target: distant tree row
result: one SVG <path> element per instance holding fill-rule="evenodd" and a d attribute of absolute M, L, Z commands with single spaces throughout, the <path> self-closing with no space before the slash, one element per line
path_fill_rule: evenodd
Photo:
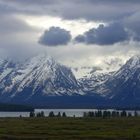
<path fill-rule="evenodd" d="M 134 112 L 134 114 L 133 116 L 131 112 L 128 113 L 124 110 L 120 112 L 118 111 L 102 111 L 98 110 L 100 111 L 90 112 L 84 112 L 83 117 L 101 117 L 105 118 L 110 117 L 133 117 L 131 116 L 137 117 L 138 115 L 137 111 Z"/>
<path fill-rule="evenodd" d="M 100 117 L 104 118 L 115 117 L 130 117 L 134 116 L 135 117 L 139 116 L 137 111 L 133 112 L 135 113 L 133 114 L 130 112 L 128 112 L 128 113 L 124 110 L 120 112 L 121 111 L 103 111 L 99 110 L 97 111 L 93 112 L 95 111 L 85 112 L 83 113 L 83 117 Z M 28 116 L 33 117 L 45 117 L 45 113 L 43 111 L 36 113 L 34 112 L 30 112 L 30 115 Z M 53 111 L 51 111 L 48 116 L 49 117 L 67 117 L 66 113 L 64 112 L 61 114 L 59 111 L 58 114 L 55 115 Z"/>
<path fill-rule="evenodd" d="M 57 115 L 55 115 L 53 111 L 51 111 L 48 116 L 49 117 L 67 117 L 66 113 L 64 112 L 61 114 L 59 111 Z"/>
<path fill-rule="evenodd" d="M 33 112 L 30 112 L 29 116 L 32 117 L 45 117 L 45 113 L 42 111 L 37 113 Z M 65 112 L 62 113 L 62 115 L 59 111 L 57 115 L 55 115 L 53 111 L 51 111 L 48 116 L 49 117 L 67 117 Z"/>
<path fill-rule="evenodd" d="M 45 115 L 43 111 L 37 113 L 33 112 L 30 112 L 29 116 L 32 117 L 45 117 Z"/>

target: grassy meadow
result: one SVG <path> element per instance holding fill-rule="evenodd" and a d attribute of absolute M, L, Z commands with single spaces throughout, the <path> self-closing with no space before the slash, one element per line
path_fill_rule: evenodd
<path fill-rule="evenodd" d="M 0 121 L 0 140 L 140 140 L 140 119 L 139 117 L 135 118 L 133 117 L 129 117 L 131 118 L 105 118 L 107 119 L 99 118 L 1 118 Z"/>

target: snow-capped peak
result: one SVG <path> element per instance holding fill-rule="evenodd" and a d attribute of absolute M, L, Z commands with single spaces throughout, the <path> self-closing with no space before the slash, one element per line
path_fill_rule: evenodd
<path fill-rule="evenodd" d="M 140 87 L 140 56 L 137 55 L 132 57 L 115 73 L 102 85 L 98 88 L 98 92 L 100 88 L 104 89 L 101 91 L 100 89 L 100 94 L 105 94 L 110 98 L 118 98 L 123 100 L 125 99 L 130 100 L 135 98 L 136 99 L 140 98 L 140 93 L 139 95 Z"/>
<path fill-rule="evenodd" d="M 115 76 L 125 77 L 126 80 L 130 78 L 128 77 L 132 77 L 132 76 L 135 72 L 137 69 L 138 68 L 140 68 L 140 56 L 138 55 L 132 57 L 126 62 L 127 63 L 123 65 L 114 75 Z"/>
<path fill-rule="evenodd" d="M 140 66 L 140 56 L 138 55 L 131 57 L 127 62 L 126 64 L 131 68 L 138 66 Z"/>
<path fill-rule="evenodd" d="M 28 98 L 35 95 L 63 95 L 68 95 L 79 94 L 79 90 L 79 86 L 76 79 L 73 74 L 70 68 L 67 67 L 58 63 L 51 57 L 45 54 L 42 54 L 29 59 L 28 59 L 23 62 L 17 63 L 12 62 L 12 63 L 7 60 L 2 63 L 1 65 L 2 67 L 0 77 L 1 84 L 0 86 L 1 94 L 5 95 L 5 93 L 8 93 L 11 98 L 21 95 L 26 95 L 26 99 L 28 96 Z M 80 92 L 81 95 L 83 93 L 81 92 Z"/>

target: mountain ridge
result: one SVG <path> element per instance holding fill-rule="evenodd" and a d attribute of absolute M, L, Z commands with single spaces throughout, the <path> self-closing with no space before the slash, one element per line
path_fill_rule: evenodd
<path fill-rule="evenodd" d="M 23 62 L 15 62 L 9 59 L 5 60 L 0 60 L 0 102 L 20 103 L 29 104 L 40 104 L 57 106 L 57 105 L 61 104 L 62 106 L 67 104 L 71 106 L 79 106 L 84 104 L 85 106 L 110 105 L 120 105 L 118 104 L 127 105 L 140 105 L 140 56 L 135 56 L 129 59 L 119 70 L 111 72 L 101 73 L 96 71 L 92 71 L 90 78 L 86 77 L 80 80 L 76 79 L 71 69 L 57 62 L 51 57 L 50 57 L 45 54 L 41 54 L 32 58 L 27 59 Z M 53 105 L 53 102 L 56 103 L 56 105 Z"/>
<path fill-rule="evenodd" d="M 105 82 L 101 86 L 104 90 L 103 94 L 107 94 L 105 95 L 109 98 L 119 98 L 119 100 L 131 100 L 135 98 L 135 99 L 139 98 L 140 100 L 140 56 L 133 56 L 116 72 Z"/>
<path fill-rule="evenodd" d="M 56 62 L 53 58 L 49 57 L 44 54 L 42 56 L 42 54 L 25 61 L 23 62 L 25 63 L 14 63 L 2 61 L 1 68 L 0 80 L 1 84 L 0 89 L 1 97 L 8 96 L 11 98 L 14 98 L 22 94 L 26 95 L 26 100 L 36 94 L 40 94 L 42 96 L 51 95 L 49 96 L 62 95 L 78 95 L 79 93 L 80 87 L 77 82 L 70 68 Z"/>

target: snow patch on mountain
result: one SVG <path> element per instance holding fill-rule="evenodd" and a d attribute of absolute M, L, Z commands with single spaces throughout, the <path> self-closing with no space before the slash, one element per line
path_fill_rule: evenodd
<path fill-rule="evenodd" d="M 78 80 L 79 82 L 83 87 L 84 92 L 92 93 L 92 92 L 101 94 L 102 93 L 103 93 L 102 96 L 106 95 L 104 93 L 108 91 L 109 90 L 104 88 L 104 84 L 111 76 L 112 78 L 112 76 L 123 64 L 122 60 L 118 58 L 112 58 L 114 59 L 110 58 L 112 59 L 105 59 L 102 63 L 103 65 L 99 67 L 100 66 L 96 67 L 98 66 L 92 68 L 92 69 L 88 74 L 88 76 L 85 76 L 81 78 Z M 100 86 L 101 85 L 103 86 Z"/>
<path fill-rule="evenodd" d="M 111 99 L 114 98 L 119 98 L 121 100 L 126 100 L 124 99 L 130 100 L 135 98 L 136 99 L 140 99 L 140 65 L 140 56 L 135 56 L 131 58 L 125 64 L 106 81 L 102 84 L 97 87 L 96 92 L 107 97 Z"/>
<path fill-rule="evenodd" d="M 0 63 L 0 80 L 1 84 L 0 87 L 1 95 L 6 94 L 13 98 L 17 96 L 22 95 L 26 93 L 28 98 L 34 95 L 46 96 L 47 95 L 51 96 L 58 95 L 60 96 L 65 95 L 82 95 L 84 94 L 81 89 L 77 82 L 77 81 L 70 68 L 56 62 L 53 58 L 46 55 L 47 54 L 42 54 L 37 56 L 30 59 L 28 59 L 22 62 L 15 62 L 7 60 L 1 60 Z"/>

